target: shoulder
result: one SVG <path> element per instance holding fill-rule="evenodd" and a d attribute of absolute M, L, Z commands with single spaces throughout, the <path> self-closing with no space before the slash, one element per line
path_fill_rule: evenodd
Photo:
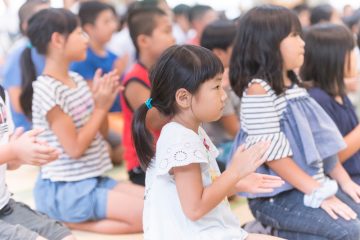
<path fill-rule="evenodd" d="M 193 131 L 185 127 L 178 123 L 172 122 L 171 122 L 167 124 L 162 128 L 160 136 L 159 141 L 164 143 L 165 144 L 176 144 L 188 141 L 196 141 L 194 142 L 200 141 L 197 134 Z"/>
<path fill-rule="evenodd" d="M 308 88 L 308 92 L 311 97 L 316 100 L 319 104 L 324 105 L 328 104 L 334 101 L 334 100 L 330 95 L 320 88 L 316 87 L 314 87 L 309 89 Z"/>
<path fill-rule="evenodd" d="M 270 86 L 267 82 L 267 81 L 260 79 L 254 79 L 252 80 L 251 80 L 246 89 L 245 92 L 244 96 L 248 96 L 265 95 L 272 95 L 273 92 Z"/>

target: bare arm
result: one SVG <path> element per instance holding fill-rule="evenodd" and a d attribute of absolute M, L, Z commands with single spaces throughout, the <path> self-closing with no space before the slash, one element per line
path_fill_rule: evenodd
<path fill-rule="evenodd" d="M 269 145 L 268 143 L 260 142 L 245 150 L 243 146 L 240 146 L 235 153 L 232 161 L 229 167 L 208 186 L 206 187 L 203 186 L 200 164 L 196 163 L 181 167 L 175 167 L 172 169 L 175 177 L 176 186 L 183 211 L 188 218 L 194 221 L 199 219 L 214 208 L 232 192 L 236 184 L 239 180 L 248 175 L 264 162 L 263 156 Z"/>
<path fill-rule="evenodd" d="M 191 164 L 183 167 L 177 167 L 173 169 L 174 171 L 176 185 L 182 207 L 183 210 L 186 216 L 193 221 L 196 221 L 218 205 L 231 191 L 236 183 L 240 180 L 239 176 L 233 171 L 229 169 L 224 172 L 214 183 L 209 186 L 204 188 L 202 182 L 200 164 Z"/>
<path fill-rule="evenodd" d="M 240 127 L 239 120 L 236 114 L 232 114 L 230 115 L 229 115 L 221 117 L 220 121 L 222 125 L 225 129 L 228 134 L 233 138 L 235 138 L 238 131 Z"/>
<path fill-rule="evenodd" d="M 59 140 L 65 151 L 69 156 L 76 159 L 80 157 L 86 150 L 92 141 L 95 137 L 101 126 L 107 114 L 107 109 L 99 109 L 95 108 L 90 118 L 83 128 L 78 131 L 75 126 L 70 116 L 64 113 L 59 106 L 56 106 L 47 113 L 47 119 L 52 130 Z"/>
<path fill-rule="evenodd" d="M 21 107 L 20 102 L 21 88 L 19 87 L 10 87 L 8 91 L 8 92 L 12 106 L 16 112 L 22 113 L 23 111 Z"/>
<path fill-rule="evenodd" d="M 320 184 L 310 176 L 301 169 L 291 158 L 285 158 L 277 160 L 267 162 L 267 165 L 283 179 L 300 191 L 306 194 L 310 194 L 311 193 L 316 189 L 320 187 Z"/>

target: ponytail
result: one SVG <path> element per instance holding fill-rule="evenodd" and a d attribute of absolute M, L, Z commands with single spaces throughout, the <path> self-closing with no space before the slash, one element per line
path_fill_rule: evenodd
<path fill-rule="evenodd" d="M 22 92 L 20 96 L 20 105 L 25 115 L 30 119 L 32 118 L 32 103 L 33 91 L 32 84 L 36 79 L 37 76 L 35 66 L 32 60 L 31 54 L 32 50 L 36 50 L 40 55 L 46 55 L 47 53 L 48 46 L 51 41 L 53 33 L 59 33 L 66 37 L 74 31 L 79 25 L 78 17 L 70 11 L 65 9 L 55 8 L 50 8 L 41 10 L 35 14 L 29 19 L 26 34 L 30 42 L 31 47 L 27 47 L 23 52 L 20 60 L 22 84 Z"/>
<path fill-rule="evenodd" d="M 21 56 L 20 65 L 21 66 L 22 90 L 20 97 L 20 104 L 23 111 L 26 116 L 31 120 L 32 116 L 32 103 L 33 91 L 32 82 L 36 80 L 36 72 L 34 64 L 31 57 L 31 48 L 27 47 L 23 52 Z"/>
<path fill-rule="evenodd" d="M 132 132 L 133 140 L 137 155 L 139 158 L 141 166 L 145 172 L 155 154 L 153 139 L 152 134 L 146 126 L 146 116 L 149 109 L 144 103 L 136 110 L 133 117 L 132 126 Z"/>

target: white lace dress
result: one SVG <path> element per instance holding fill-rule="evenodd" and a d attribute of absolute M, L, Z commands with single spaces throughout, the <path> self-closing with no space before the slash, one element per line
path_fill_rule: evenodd
<path fill-rule="evenodd" d="M 156 155 L 147 171 L 146 176 L 145 201 L 143 219 L 145 240 L 236 240 L 246 239 L 247 233 L 241 229 L 239 221 L 231 211 L 227 198 L 207 214 L 197 221 L 192 221 L 186 217 L 181 206 L 176 187 L 174 177 L 168 172 L 174 167 L 187 165 L 193 163 L 200 163 L 203 185 L 206 186 L 210 185 L 220 174 L 215 158 L 218 154 L 217 150 L 201 127 L 200 126 L 198 134 L 187 128 L 177 123 L 171 122 L 164 126 L 162 130 L 156 146 Z"/>

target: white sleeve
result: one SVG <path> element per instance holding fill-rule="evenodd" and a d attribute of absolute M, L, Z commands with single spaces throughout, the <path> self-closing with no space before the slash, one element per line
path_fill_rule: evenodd
<path fill-rule="evenodd" d="M 8 94 L 6 90 L 5 93 L 5 100 L 6 104 L 7 120 L 9 132 L 9 134 L 12 134 L 14 132 L 15 128 L 15 127 L 12 116 L 10 105 L 10 99 Z"/>

